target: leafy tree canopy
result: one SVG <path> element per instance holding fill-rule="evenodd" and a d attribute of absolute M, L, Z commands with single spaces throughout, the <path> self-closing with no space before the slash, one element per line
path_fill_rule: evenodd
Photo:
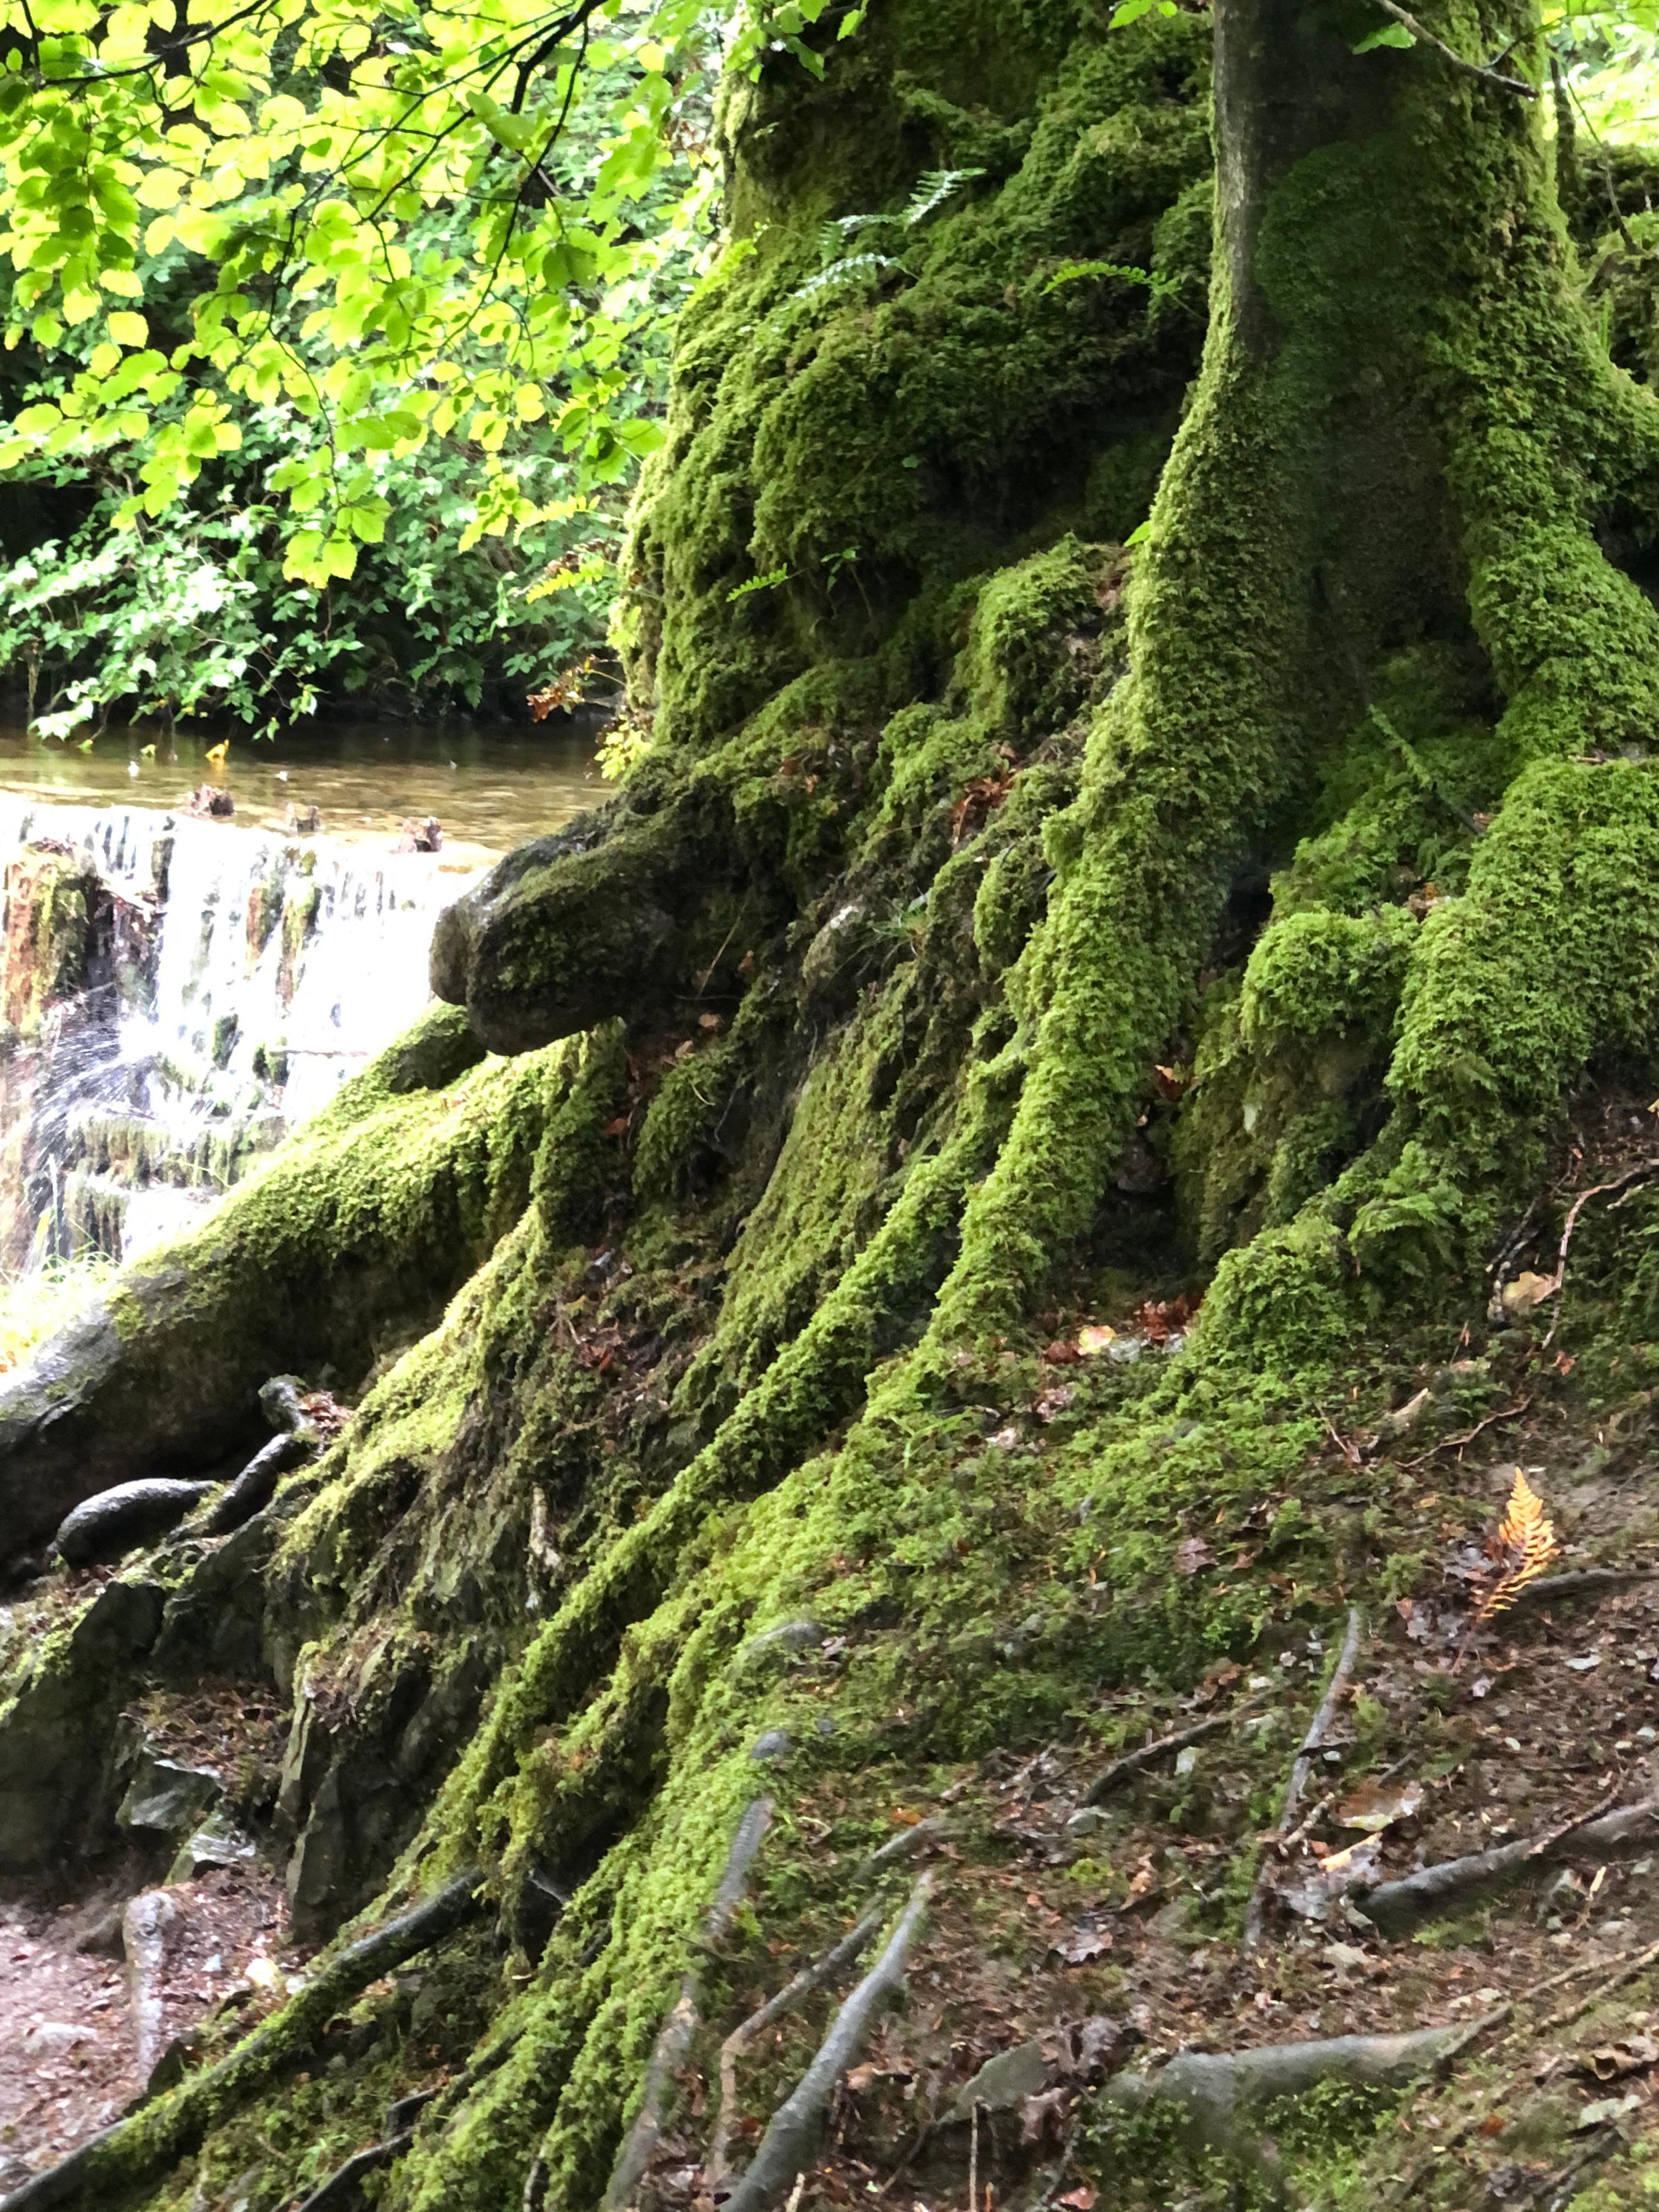
<path fill-rule="evenodd" d="M 639 322 L 653 310 L 652 276 L 696 233 L 712 191 L 708 166 L 676 161 L 714 27 L 696 0 L 604 9 L 593 0 L 550 9 L 526 0 L 430 7 L 368 0 L 14 0 L 0 14 L 0 252 L 10 266 L 5 343 L 40 349 L 66 370 L 17 410 L 0 444 L 0 467 L 116 456 L 131 480 L 117 521 L 160 517 L 216 458 L 240 449 L 260 416 L 284 434 L 266 480 L 299 522 L 286 539 L 286 574 L 312 586 L 346 576 L 388 527 L 387 470 L 440 439 L 460 435 L 483 457 L 471 538 L 536 520 L 537 509 L 502 456 L 517 430 L 545 419 L 578 471 L 574 496 L 620 477 L 659 434 L 621 404 Z M 790 38 L 802 20 L 794 10 L 768 33 Z M 763 34 L 751 24 L 741 37 L 751 54 Z"/>

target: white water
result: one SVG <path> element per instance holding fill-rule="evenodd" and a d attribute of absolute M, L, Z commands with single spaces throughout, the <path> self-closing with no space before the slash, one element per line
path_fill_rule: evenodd
<path fill-rule="evenodd" d="M 377 853 L 321 839 L 293 839 L 147 809 L 50 804 L 0 793 L 0 866 L 29 842 L 49 838 L 85 851 L 116 893 L 150 915 L 152 957 L 128 974 L 118 1010 L 112 996 L 94 1028 L 42 1061 L 42 1080 L 28 1105 L 50 1187 L 36 1251 L 66 1251 L 87 1233 L 64 1227 L 62 1192 L 101 1194 L 118 1223 L 119 1256 L 133 1256 L 216 1194 L 205 1159 L 266 1147 L 324 1104 L 342 1082 L 403 1030 L 428 1001 L 427 955 L 434 915 L 474 878 L 429 854 Z M 147 1166 L 131 1194 L 100 1156 L 97 1129 L 112 1120 L 143 1134 Z M 316 914 L 284 976 L 283 906 L 315 887 Z M 250 902 L 261 903 L 270 933 L 250 928 Z"/>

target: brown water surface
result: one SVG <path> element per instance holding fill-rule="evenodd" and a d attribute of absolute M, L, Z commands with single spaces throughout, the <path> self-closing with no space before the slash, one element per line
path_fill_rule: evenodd
<path fill-rule="evenodd" d="M 0 723 L 0 790 L 67 804 L 177 808 L 204 781 L 232 793 L 237 824 L 280 831 L 288 827 L 289 809 L 318 807 L 323 836 L 378 850 L 395 849 L 404 820 L 434 817 L 442 824 L 444 872 L 474 867 L 603 800 L 609 793 L 593 763 L 593 739 L 585 732 L 474 725 L 456 720 L 423 726 L 335 722 L 296 727 L 271 741 L 233 736 L 222 763 L 207 758 L 223 735 L 209 729 L 163 733 L 142 727 L 112 731 L 87 747 L 33 738 L 18 722 Z"/>

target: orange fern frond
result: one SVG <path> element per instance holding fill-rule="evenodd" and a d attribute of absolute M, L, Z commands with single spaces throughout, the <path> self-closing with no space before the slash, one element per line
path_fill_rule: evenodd
<path fill-rule="evenodd" d="M 1542 1576 L 1559 1553 L 1560 1547 L 1552 1522 L 1543 1503 L 1517 1467 L 1506 1512 L 1491 1542 L 1496 1579 L 1477 1601 L 1473 1619 L 1477 1623 L 1486 1621 L 1512 1605 L 1528 1586 Z"/>

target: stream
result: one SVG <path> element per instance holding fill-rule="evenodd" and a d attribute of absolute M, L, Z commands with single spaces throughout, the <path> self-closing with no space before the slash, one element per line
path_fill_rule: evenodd
<path fill-rule="evenodd" d="M 434 916 L 506 849 L 570 819 L 605 795 L 585 734 L 438 726 L 327 725 L 260 744 L 234 737 L 223 759 L 210 759 L 214 734 L 113 733 L 82 751 L 0 726 L 0 866 L 5 870 L 0 978 L 0 1272 L 16 1273 L 95 1252 L 127 1259 L 182 1227 L 404 1028 L 428 1001 L 427 951 Z M 205 783 L 227 794 L 235 811 L 224 818 L 190 812 L 190 794 Z M 438 850 L 416 850 L 404 826 L 441 824 Z"/>

